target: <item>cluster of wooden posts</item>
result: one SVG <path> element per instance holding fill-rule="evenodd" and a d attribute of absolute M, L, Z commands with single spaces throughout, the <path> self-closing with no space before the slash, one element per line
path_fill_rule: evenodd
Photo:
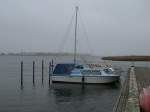
<path fill-rule="evenodd" d="M 48 77 L 49 83 L 49 87 L 52 83 L 51 78 L 51 76 L 53 73 L 54 68 L 54 64 L 53 59 L 49 62 L 49 79 Z M 23 70 L 24 72 L 23 61 L 21 61 L 21 78 L 20 82 L 21 84 L 21 88 L 25 87 L 24 86 L 24 82 L 23 84 L 24 79 L 23 78 L 24 73 Z M 33 86 L 35 86 L 35 61 L 33 61 L 33 67 L 32 65 L 33 69 L 32 77 L 33 81 L 32 79 Z M 43 85 L 44 79 L 44 60 L 42 60 L 42 64 L 41 71 L 42 69 L 41 77 L 42 83 Z"/>

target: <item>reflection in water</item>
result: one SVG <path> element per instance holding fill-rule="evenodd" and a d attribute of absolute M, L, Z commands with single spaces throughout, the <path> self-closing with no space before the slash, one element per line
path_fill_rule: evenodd
<path fill-rule="evenodd" d="M 54 93 L 57 97 L 61 96 L 68 97 L 72 95 L 72 93 L 71 89 L 63 88 L 59 88 L 61 89 L 54 89 L 55 93 Z"/>
<path fill-rule="evenodd" d="M 103 112 L 107 112 L 112 110 L 114 102 L 116 98 L 116 97 L 113 96 L 117 96 L 117 91 L 119 91 L 119 90 L 118 86 L 114 84 L 110 85 L 84 85 L 84 89 L 82 85 L 78 84 L 62 84 L 56 83 L 58 84 L 53 84 L 53 86 L 49 92 L 48 91 L 49 97 L 52 97 L 53 95 L 53 103 L 55 103 L 58 108 L 59 112 L 71 112 L 69 111 L 76 112 L 90 112 L 92 109 L 92 112 L 96 112 L 98 111 Z M 100 108 L 100 105 L 104 105 L 102 106 Z"/>

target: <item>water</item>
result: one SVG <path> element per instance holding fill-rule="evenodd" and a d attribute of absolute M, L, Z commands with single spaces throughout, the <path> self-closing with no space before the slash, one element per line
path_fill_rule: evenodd
<path fill-rule="evenodd" d="M 115 102 L 120 89 L 118 85 L 114 84 L 110 85 L 87 85 L 83 86 L 79 84 L 53 84 L 49 89 L 48 82 L 48 64 L 49 62 L 53 57 L 55 60 L 57 62 L 69 61 L 73 58 L 67 57 L 68 58 L 61 57 L 57 60 L 55 57 L 45 56 L 22 56 L 24 57 L 18 56 L 0 56 L 0 112 L 14 112 L 18 111 L 19 112 L 92 112 L 111 112 L 114 104 Z M 24 62 L 24 87 L 21 91 L 20 86 L 20 61 L 23 60 Z M 45 63 L 44 72 L 44 83 L 42 86 L 41 79 L 41 62 L 43 58 L 45 60 L 44 65 Z M 35 60 L 35 88 L 32 84 L 32 61 Z"/>

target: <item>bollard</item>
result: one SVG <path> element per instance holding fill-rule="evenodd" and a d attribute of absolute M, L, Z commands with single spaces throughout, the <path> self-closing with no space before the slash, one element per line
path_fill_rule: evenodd
<path fill-rule="evenodd" d="M 21 88 L 23 88 L 23 61 L 21 61 Z"/>
<path fill-rule="evenodd" d="M 33 61 L 33 87 L 35 84 L 35 61 Z"/>
<path fill-rule="evenodd" d="M 43 75 L 44 77 L 44 60 L 42 60 L 42 85 L 43 83 L 44 79 Z"/>

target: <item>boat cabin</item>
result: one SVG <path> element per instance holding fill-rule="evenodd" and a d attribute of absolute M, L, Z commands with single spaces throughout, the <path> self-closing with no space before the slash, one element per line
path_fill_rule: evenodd
<path fill-rule="evenodd" d="M 64 64 L 57 64 L 54 70 L 53 74 L 56 75 L 66 75 L 75 76 L 88 75 L 92 75 L 90 74 L 95 75 L 107 75 L 112 74 L 115 72 L 111 69 L 109 68 L 105 68 L 101 69 L 103 68 L 96 69 L 92 69 L 86 66 L 85 67 L 82 65 L 76 65 L 75 67 L 75 65 L 71 63 L 71 64 L 66 63 Z"/>

